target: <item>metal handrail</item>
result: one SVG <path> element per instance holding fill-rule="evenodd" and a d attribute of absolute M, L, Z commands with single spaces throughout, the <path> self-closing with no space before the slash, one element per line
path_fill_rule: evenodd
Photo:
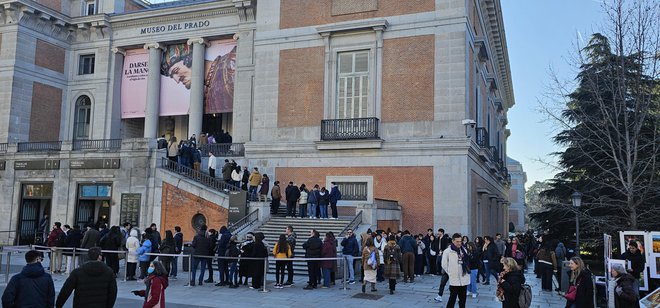
<path fill-rule="evenodd" d="M 339 140 L 349 140 L 372 139 L 379 139 L 379 119 L 374 117 L 370 117 L 368 118 L 336 119 L 327 119 L 321 121 L 321 134 L 320 138 L 322 141 Z"/>
<path fill-rule="evenodd" d="M 228 229 L 232 234 L 234 234 L 239 230 L 251 225 L 258 220 L 259 215 L 259 208 L 257 208 L 257 209 L 229 226 Z"/>
<path fill-rule="evenodd" d="M 116 150 L 121 149 L 122 139 L 92 139 L 88 140 L 73 140 L 73 150 Z"/>
<path fill-rule="evenodd" d="M 212 152 L 214 156 L 223 157 L 244 157 L 245 153 L 244 143 L 214 143 L 212 144 L 204 144 L 199 146 L 199 148 L 203 157 L 207 157 L 209 152 Z"/>
<path fill-rule="evenodd" d="M 45 141 L 41 142 L 19 142 L 17 146 L 17 152 L 25 152 L 46 151 L 61 151 L 61 147 L 62 143 L 61 141 Z"/>
<path fill-rule="evenodd" d="M 339 234 L 338 237 L 339 237 L 343 236 L 348 229 L 352 229 L 356 227 L 362 220 L 362 216 L 363 212 L 361 209 L 358 213 L 349 223 Z"/>
<path fill-rule="evenodd" d="M 240 187 L 237 187 L 233 185 L 226 183 L 220 179 L 214 178 L 207 174 L 183 165 L 177 163 L 165 157 L 161 159 L 161 167 L 168 170 L 193 180 L 203 185 L 214 189 L 218 191 L 226 193 L 230 191 L 241 191 Z"/>

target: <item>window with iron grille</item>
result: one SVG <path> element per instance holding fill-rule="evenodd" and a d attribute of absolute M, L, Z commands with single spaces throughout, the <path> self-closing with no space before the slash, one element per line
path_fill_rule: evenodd
<path fill-rule="evenodd" d="M 335 182 L 341 192 L 342 198 L 341 200 L 350 201 L 368 201 L 368 182 Z"/>

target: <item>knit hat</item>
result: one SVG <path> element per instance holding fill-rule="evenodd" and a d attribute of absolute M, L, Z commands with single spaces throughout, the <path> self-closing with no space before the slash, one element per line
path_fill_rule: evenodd
<path fill-rule="evenodd" d="M 618 276 L 622 275 L 626 273 L 626 271 L 623 265 L 622 264 L 614 263 L 616 264 L 612 264 L 611 269 L 619 275 L 616 276 Z"/>

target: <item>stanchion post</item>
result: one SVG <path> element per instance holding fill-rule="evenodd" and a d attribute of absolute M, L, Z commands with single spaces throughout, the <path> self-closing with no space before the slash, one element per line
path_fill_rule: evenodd
<path fill-rule="evenodd" d="M 0 255 L 0 269 L 2 265 L 2 263 L 3 256 L 1 253 Z"/>
<path fill-rule="evenodd" d="M 5 275 L 5 283 L 8 283 L 9 279 L 9 275 L 11 259 L 11 251 L 8 251 L 7 254 L 7 259 Z"/>
<path fill-rule="evenodd" d="M 188 266 L 189 280 L 188 278 L 189 283 L 192 282 L 192 262 L 193 254 L 191 253 L 188 259 L 189 267 Z"/>
<path fill-rule="evenodd" d="M 346 280 L 347 272 L 347 267 L 346 269 L 347 263 L 346 258 L 342 256 L 343 270 L 343 290 L 347 290 L 347 284 Z"/>
<path fill-rule="evenodd" d="M 268 292 L 266 288 L 266 282 L 268 267 L 268 257 L 265 257 L 264 260 L 264 270 L 263 279 L 262 284 L 263 282 L 263 288 L 262 292 Z"/>
<path fill-rule="evenodd" d="M 73 247 L 72 254 L 71 265 L 67 264 L 67 268 L 69 273 L 73 271 L 76 267 L 76 247 Z M 69 268 L 70 265 L 73 268 Z"/>
<path fill-rule="evenodd" d="M 125 259 L 124 257 L 125 263 L 125 268 L 124 272 L 125 272 L 124 276 L 124 280 L 122 281 L 126 282 L 127 281 L 128 271 L 128 256 L 129 254 L 128 249 L 125 253 Z"/>

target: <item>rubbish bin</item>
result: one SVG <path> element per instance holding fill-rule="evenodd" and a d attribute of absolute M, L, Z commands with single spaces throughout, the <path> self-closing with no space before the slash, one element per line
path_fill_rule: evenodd
<path fill-rule="evenodd" d="M 189 266 L 189 256 L 184 256 L 182 259 L 182 267 L 184 272 L 186 272 L 190 271 Z M 188 244 L 185 244 L 183 248 L 183 254 L 186 255 L 190 255 L 193 253 L 194 249 Z"/>
<path fill-rule="evenodd" d="M 570 266 L 569 268 L 570 261 L 563 261 L 561 267 L 561 280 L 559 288 L 560 288 L 560 291 L 565 293 L 568 291 L 570 278 L 568 274 L 569 270 L 570 272 Z"/>

